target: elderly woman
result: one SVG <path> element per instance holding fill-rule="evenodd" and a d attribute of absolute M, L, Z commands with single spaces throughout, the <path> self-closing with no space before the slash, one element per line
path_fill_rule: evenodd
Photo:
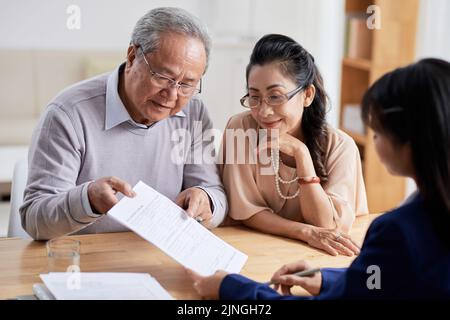
<path fill-rule="evenodd" d="M 241 104 L 251 110 L 232 117 L 229 121 L 223 141 L 223 164 L 221 170 L 224 185 L 229 198 L 229 216 L 252 228 L 265 232 L 304 241 L 333 255 L 341 254 L 350 255 L 359 252 L 358 248 L 346 234 L 351 227 L 356 215 L 362 215 L 368 212 L 359 153 L 354 141 L 344 133 L 329 126 L 325 120 L 327 98 L 321 76 L 312 56 L 300 45 L 289 37 L 273 34 L 262 37 L 254 47 L 246 73 L 247 93 L 241 100 Z M 240 133 L 267 131 L 270 141 L 260 140 L 236 145 L 234 137 Z M 257 146 L 259 150 L 259 156 L 243 161 L 230 155 L 254 150 Z"/>

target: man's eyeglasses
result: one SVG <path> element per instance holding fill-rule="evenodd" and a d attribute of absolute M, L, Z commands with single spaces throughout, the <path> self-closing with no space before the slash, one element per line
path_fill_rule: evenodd
<path fill-rule="evenodd" d="M 263 100 L 267 105 L 274 106 L 278 106 L 283 104 L 287 102 L 299 92 L 303 89 L 303 86 L 300 86 L 295 89 L 285 94 L 272 94 L 266 97 L 255 96 L 248 94 L 241 98 L 240 102 L 243 107 L 253 109 L 259 107 Z"/>
<path fill-rule="evenodd" d="M 143 51 L 142 47 L 140 47 L 143 58 L 149 69 L 151 77 L 152 84 L 160 88 L 165 88 L 163 89 L 175 87 L 179 95 L 185 97 L 190 96 L 194 94 L 201 93 L 202 87 L 202 78 L 199 82 L 199 87 L 197 87 L 182 83 L 180 83 L 168 77 L 153 71 L 148 62 Z"/>

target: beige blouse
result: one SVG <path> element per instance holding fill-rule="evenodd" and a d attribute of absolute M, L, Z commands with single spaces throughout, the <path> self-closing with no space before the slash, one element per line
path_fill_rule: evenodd
<path fill-rule="evenodd" d="M 303 214 L 300 207 L 298 198 L 286 200 L 279 196 L 276 189 L 274 172 L 271 168 L 271 164 L 265 161 L 266 165 L 248 155 L 243 164 L 236 164 L 238 150 L 245 140 L 245 155 L 249 151 L 253 150 L 258 146 L 248 142 L 252 139 L 241 140 L 237 143 L 238 139 L 233 137 L 234 143 L 227 141 L 227 135 L 241 128 L 245 133 L 249 129 L 258 130 L 258 125 L 249 112 L 245 112 L 234 116 L 228 122 L 222 143 L 219 168 L 228 197 L 229 207 L 229 216 L 236 220 L 244 220 L 263 210 L 268 210 L 293 221 L 304 222 Z M 336 222 L 350 228 L 356 216 L 368 213 L 366 194 L 363 179 L 359 152 L 354 140 L 346 134 L 329 126 L 328 128 L 329 138 L 326 160 L 326 167 L 328 174 L 328 181 L 322 185 L 324 190 L 328 196 L 333 209 Z M 297 170 L 280 162 L 279 173 L 284 180 L 293 179 Z M 298 183 L 286 184 L 280 184 L 281 192 L 285 195 L 291 195 L 295 193 L 298 187 Z M 234 151 L 234 155 L 227 157 L 227 150 L 230 154 L 230 143 Z"/>

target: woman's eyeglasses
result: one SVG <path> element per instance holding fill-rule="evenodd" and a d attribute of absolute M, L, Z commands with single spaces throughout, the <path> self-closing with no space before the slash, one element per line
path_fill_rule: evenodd
<path fill-rule="evenodd" d="M 243 107 L 253 109 L 259 107 L 263 100 L 267 105 L 274 106 L 278 106 L 283 104 L 287 102 L 299 92 L 303 89 L 303 86 L 300 86 L 285 94 L 272 94 L 267 97 L 255 96 L 248 94 L 241 98 L 240 102 Z"/>

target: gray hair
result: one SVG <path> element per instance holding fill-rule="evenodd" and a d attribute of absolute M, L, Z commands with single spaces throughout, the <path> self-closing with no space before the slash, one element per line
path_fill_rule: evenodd
<path fill-rule="evenodd" d="M 185 35 L 196 38 L 203 42 L 206 54 L 206 67 L 208 64 L 211 46 L 211 40 L 206 27 L 199 19 L 185 10 L 180 8 L 168 7 L 160 7 L 151 10 L 138 20 L 131 35 L 131 44 L 141 46 L 144 53 L 149 53 L 154 51 L 158 48 L 160 34 L 166 32 L 172 32 Z"/>

